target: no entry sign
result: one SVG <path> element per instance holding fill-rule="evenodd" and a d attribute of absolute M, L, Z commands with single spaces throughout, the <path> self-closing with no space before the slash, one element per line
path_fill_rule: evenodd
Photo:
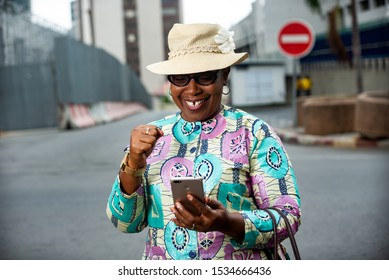
<path fill-rule="evenodd" d="M 281 50 L 285 55 L 297 58 L 305 55 L 310 52 L 313 46 L 315 39 L 314 33 L 311 27 L 307 23 L 300 21 L 296 21 L 287 22 L 280 30 L 278 36 L 278 43 Z"/>

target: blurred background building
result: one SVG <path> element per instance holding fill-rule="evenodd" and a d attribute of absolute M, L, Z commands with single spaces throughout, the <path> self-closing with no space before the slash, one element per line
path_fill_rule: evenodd
<path fill-rule="evenodd" d="M 146 1 L 136 0 L 113 0 L 109 1 L 101 0 L 76 0 L 72 4 L 73 31 L 75 38 L 86 44 L 92 45 L 104 49 L 115 57 L 122 63 L 128 64 L 142 80 L 150 93 L 154 94 L 158 94 L 164 84 L 163 77 L 152 74 L 145 69 L 146 65 L 163 60 L 167 57 L 168 49 L 166 38 L 169 31 L 174 23 L 182 22 L 182 4 L 180 0 L 150 0 Z"/>
<path fill-rule="evenodd" d="M 252 13 L 234 26 L 236 44 L 238 49 L 250 52 L 251 57 L 260 58 L 278 57 L 280 54 L 277 43 L 277 34 L 279 29 L 287 22 L 293 19 L 298 19 L 303 20 L 311 25 L 318 37 L 327 35 L 330 14 L 336 7 L 337 17 L 337 28 L 341 31 L 348 31 L 352 28 L 351 19 L 350 0 L 321 0 L 321 12 L 313 12 L 307 4 L 305 0 L 295 0 L 291 1 L 277 0 L 256 0 L 252 5 Z M 380 23 L 384 23 L 389 21 L 389 1 L 385 0 L 357 0 L 357 4 L 358 24 L 362 27 L 368 25 L 374 25 Z M 387 42 L 377 46 L 369 46 L 387 50 L 388 47 Z"/>
<path fill-rule="evenodd" d="M 252 13 L 231 28 L 235 31 L 236 44 L 238 51 L 248 51 L 252 60 L 281 60 L 285 62 L 286 75 L 291 75 L 292 71 L 291 58 L 286 58 L 281 55 L 277 41 L 278 32 L 283 25 L 289 21 L 295 19 L 303 20 L 313 27 L 316 37 L 315 44 L 308 55 L 298 60 L 298 72 L 303 75 L 310 75 L 313 82 L 312 95 L 354 94 L 359 91 L 354 79 L 357 69 L 353 48 L 351 0 L 323 0 L 315 2 L 320 4 L 318 9 L 314 10 L 306 3 L 315 1 L 297 0 L 292 1 L 276 0 L 256 0 L 252 5 Z M 363 80 L 363 90 L 387 90 L 389 86 L 388 71 L 389 65 L 389 0 L 355 0 L 358 32 L 360 39 L 361 61 L 363 72 L 360 79 Z M 289 90 L 292 84 L 288 83 Z M 329 79 L 333 83 L 328 83 Z"/>

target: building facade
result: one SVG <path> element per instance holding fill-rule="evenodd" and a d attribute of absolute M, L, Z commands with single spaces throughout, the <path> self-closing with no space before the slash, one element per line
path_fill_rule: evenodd
<path fill-rule="evenodd" d="M 324 32 L 326 28 L 325 20 L 318 15 L 312 13 L 309 8 L 305 3 L 305 0 L 295 0 L 291 1 L 277 0 L 256 0 L 252 5 L 252 12 L 244 19 L 232 28 L 235 32 L 236 45 L 239 50 L 249 51 L 251 59 L 258 59 L 281 58 L 278 48 L 277 37 L 278 32 L 284 24 L 291 20 L 296 19 L 303 20 L 309 24 L 314 29 L 316 33 Z"/>
<path fill-rule="evenodd" d="M 337 27 L 340 32 L 351 29 L 351 13 L 350 0 L 320 0 L 322 11 L 321 15 L 317 13 L 313 13 L 307 5 L 305 0 L 295 0 L 291 1 L 277 0 L 256 0 L 252 5 L 252 12 L 244 19 L 232 28 L 235 32 L 235 36 L 237 48 L 242 51 L 248 51 L 251 58 L 258 59 L 269 58 L 281 58 L 277 40 L 277 36 L 280 29 L 286 22 L 295 19 L 303 20 L 310 25 L 318 37 L 326 36 L 328 31 L 328 18 L 332 10 L 338 5 L 338 20 Z M 385 21 L 389 20 L 389 0 L 356 0 L 356 6 L 358 17 L 358 26 L 364 26 L 374 24 L 378 21 Z"/>
<path fill-rule="evenodd" d="M 167 35 L 173 24 L 182 21 L 182 7 L 181 0 L 150 0 L 146 1 L 138 0 L 113 0 L 109 1 L 101 0 L 77 0 L 72 3 L 72 16 L 74 28 L 73 32 L 76 38 L 84 43 L 96 46 L 105 50 L 118 59 L 121 63 L 129 65 L 139 76 L 150 93 L 158 95 L 163 87 L 164 81 L 164 77 L 158 76 L 151 73 L 145 68 L 148 64 L 163 60 L 167 57 L 168 50 L 166 41 Z"/>
<path fill-rule="evenodd" d="M 167 35 L 174 23 L 181 22 L 181 2 L 178 0 L 158 0 L 153 3 L 149 1 L 123 0 L 124 18 L 125 30 L 127 62 L 134 70 L 137 74 L 141 76 L 141 68 L 142 63 L 140 60 L 141 49 L 140 51 L 140 42 L 141 38 L 140 33 L 143 33 L 142 37 L 149 37 L 153 38 L 162 36 L 163 46 L 163 55 L 166 59 L 168 54 Z M 160 25 L 162 26 L 162 33 L 158 31 L 161 31 L 153 22 L 150 22 L 150 17 L 153 13 L 157 19 L 161 19 Z M 144 22 L 143 28 L 140 28 L 140 22 Z M 146 30 L 149 34 L 145 34 Z M 151 37 L 150 34 L 154 34 Z M 151 50 L 155 52 L 155 49 Z M 146 42 L 147 44 L 151 42 Z"/>

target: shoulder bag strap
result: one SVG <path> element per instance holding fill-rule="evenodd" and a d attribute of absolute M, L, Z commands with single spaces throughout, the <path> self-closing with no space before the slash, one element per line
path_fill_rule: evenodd
<path fill-rule="evenodd" d="M 296 260 L 301 260 L 301 258 L 297 244 L 290 224 L 286 216 L 283 211 L 275 207 L 270 207 L 267 209 L 272 209 L 278 212 L 279 215 L 284 219 L 287 229 L 290 241 L 293 251 L 294 255 Z M 268 214 L 270 212 L 269 210 Z"/>
<path fill-rule="evenodd" d="M 273 230 L 274 248 L 273 257 L 276 261 L 278 258 L 278 251 L 277 253 L 278 247 L 277 229 L 277 221 L 273 213 L 268 209 L 260 209 L 266 211 L 271 218 L 272 220 Z"/>

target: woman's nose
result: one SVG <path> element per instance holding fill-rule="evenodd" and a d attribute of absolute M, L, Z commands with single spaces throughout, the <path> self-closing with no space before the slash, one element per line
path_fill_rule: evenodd
<path fill-rule="evenodd" d="M 192 78 L 189 82 L 187 86 L 186 85 L 186 90 L 189 94 L 196 95 L 200 94 L 201 92 L 201 90 L 199 86 L 195 80 L 195 79 Z"/>

